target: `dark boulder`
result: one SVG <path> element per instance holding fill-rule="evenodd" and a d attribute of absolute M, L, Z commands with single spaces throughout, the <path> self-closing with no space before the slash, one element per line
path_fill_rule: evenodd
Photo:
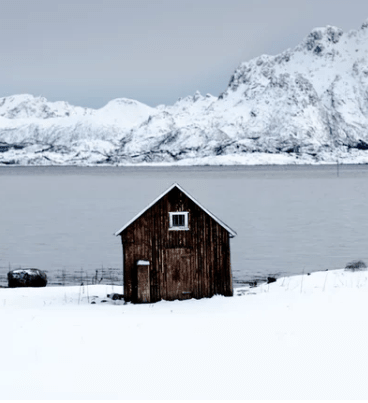
<path fill-rule="evenodd" d="M 46 273 L 38 269 L 32 268 L 26 269 L 19 269 L 13 270 L 8 273 L 8 285 L 10 288 L 21 287 L 45 287 L 47 284 L 47 278 Z"/>
<path fill-rule="evenodd" d="M 122 300 L 124 299 L 124 295 L 122 294 L 115 293 L 111 294 L 108 294 L 107 297 L 110 298 L 115 301 L 116 300 Z"/>

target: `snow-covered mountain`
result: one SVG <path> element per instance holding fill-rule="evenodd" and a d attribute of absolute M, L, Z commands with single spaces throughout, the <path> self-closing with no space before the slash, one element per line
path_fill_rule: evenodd
<path fill-rule="evenodd" d="M 118 164 L 160 162 L 189 164 L 196 163 L 335 162 L 337 158 L 351 162 L 368 162 L 368 108 L 368 19 L 359 30 L 346 33 L 335 27 L 315 28 L 298 46 L 275 56 L 263 55 L 240 65 L 234 73 L 225 91 L 218 97 L 198 93 L 179 100 L 173 105 L 153 108 L 133 100 L 115 99 L 99 110 L 71 106 L 65 102 L 49 102 L 44 98 L 20 95 L 0 99 L 0 163 L 11 164 L 95 164 L 99 163 Z"/>

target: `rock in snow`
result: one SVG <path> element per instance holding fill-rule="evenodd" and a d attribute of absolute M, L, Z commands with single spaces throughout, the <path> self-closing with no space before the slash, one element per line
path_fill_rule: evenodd
<path fill-rule="evenodd" d="M 18 269 L 8 272 L 8 285 L 10 288 L 23 287 L 45 287 L 47 284 L 47 278 L 46 273 L 38 269 L 30 268 L 32 269 Z"/>
<path fill-rule="evenodd" d="M 297 46 L 275 56 L 263 55 L 240 65 L 233 74 L 226 90 L 218 97 L 197 93 L 177 101 L 174 105 L 152 108 L 136 101 L 123 98 L 114 100 L 99 110 L 71 106 L 65 102 L 49 102 L 44 98 L 27 95 L 17 95 L 0 99 L 0 164 L 65 165 L 154 163 L 159 162 L 189 164 L 215 163 L 216 159 L 222 164 L 241 163 L 244 156 L 249 163 L 255 162 L 260 154 L 288 156 L 278 161 L 310 163 L 335 162 L 337 158 L 347 162 L 368 162 L 368 51 L 368 20 L 359 30 L 346 33 L 335 27 L 316 28 Z"/>

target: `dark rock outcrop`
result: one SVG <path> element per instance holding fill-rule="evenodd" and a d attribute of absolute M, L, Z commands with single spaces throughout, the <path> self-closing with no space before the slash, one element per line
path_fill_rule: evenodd
<path fill-rule="evenodd" d="M 8 273 L 8 285 L 10 288 L 23 287 L 45 287 L 47 284 L 47 278 L 46 273 L 38 269 L 32 268 L 26 269 L 19 269 L 13 270 Z"/>

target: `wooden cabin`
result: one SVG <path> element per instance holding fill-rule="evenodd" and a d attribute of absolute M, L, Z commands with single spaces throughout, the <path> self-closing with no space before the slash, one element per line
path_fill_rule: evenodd
<path fill-rule="evenodd" d="M 236 236 L 235 232 L 204 207 L 177 184 L 173 185 L 118 231 L 114 234 L 121 237 L 123 250 L 124 288 L 124 299 L 135 303 L 154 302 L 162 300 L 169 300 L 210 297 L 216 294 L 227 296 L 233 296 L 232 277 L 230 259 L 230 238 Z"/>

